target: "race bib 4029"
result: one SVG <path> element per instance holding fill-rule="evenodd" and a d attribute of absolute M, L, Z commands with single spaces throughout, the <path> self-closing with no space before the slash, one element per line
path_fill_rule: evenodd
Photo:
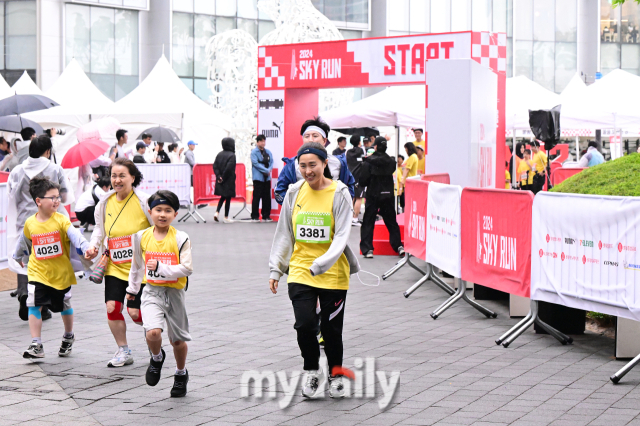
<path fill-rule="evenodd" d="M 296 241 L 308 243 L 330 243 L 331 215 L 330 213 L 299 212 L 296 217 Z"/>

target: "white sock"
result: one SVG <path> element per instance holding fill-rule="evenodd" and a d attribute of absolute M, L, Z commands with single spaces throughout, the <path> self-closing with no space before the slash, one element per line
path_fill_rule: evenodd
<path fill-rule="evenodd" d="M 181 370 L 181 369 L 176 368 L 175 375 L 186 375 L 186 365 L 185 368 Z"/>
<path fill-rule="evenodd" d="M 32 340 L 32 342 L 37 344 L 41 344 L 41 337 L 33 337 Z"/>
<path fill-rule="evenodd" d="M 162 353 L 161 351 L 157 354 L 152 354 L 152 356 L 153 360 L 157 362 L 161 362 L 163 359 Z"/>

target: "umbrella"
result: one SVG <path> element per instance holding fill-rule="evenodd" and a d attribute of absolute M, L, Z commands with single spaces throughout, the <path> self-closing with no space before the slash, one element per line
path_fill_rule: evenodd
<path fill-rule="evenodd" d="M 177 142 L 181 139 L 171 130 L 167 128 L 159 127 L 154 127 L 145 130 L 139 135 L 137 139 L 141 141 L 143 133 L 150 134 L 153 141 L 157 142 L 168 143 Z"/>
<path fill-rule="evenodd" d="M 69 169 L 82 166 L 94 160 L 106 152 L 109 148 L 109 144 L 98 139 L 88 139 L 71 148 L 65 155 L 61 163 L 61 167 L 65 169 Z"/>
<path fill-rule="evenodd" d="M 0 100 L 0 116 L 17 115 L 50 108 L 60 105 L 59 104 L 47 97 L 40 95 L 14 95 Z"/>
<path fill-rule="evenodd" d="M 8 132 L 19 133 L 22 129 L 26 127 L 30 127 L 34 129 L 38 135 L 44 133 L 44 129 L 37 123 L 31 120 L 26 119 L 21 117 L 17 115 L 9 115 L 11 116 L 0 117 L 0 130 Z"/>
<path fill-rule="evenodd" d="M 379 136 L 380 134 L 379 130 L 373 127 L 360 127 L 358 128 L 349 128 L 331 129 L 337 132 L 348 135 L 354 135 L 362 137 L 366 137 L 372 135 Z"/>

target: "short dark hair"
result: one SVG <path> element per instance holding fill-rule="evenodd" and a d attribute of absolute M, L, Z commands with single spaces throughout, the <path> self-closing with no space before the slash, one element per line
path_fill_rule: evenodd
<path fill-rule="evenodd" d="M 20 132 L 21 136 L 23 141 L 29 141 L 34 134 L 36 134 L 36 132 L 33 128 L 29 127 L 24 127 Z"/>
<path fill-rule="evenodd" d="M 350 137 L 350 144 L 355 147 L 358 147 L 361 143 L 361 137 L 356 135 L 354 135 Z"/>
<path fill-rule="evenodd" d="M 164 199 L 168 201 L 168 205 L 172 207 L 174 211 L 178 211 L 180 207 L 180 202 L 176 194 L 171 191 L 167 190 L 159 190 L 150 196 L 148 200 L 148 205 L 151 206 L 152 202 L 159 199 Z"/>
<path fill-rule="evenodd" d="M 49 190 L 54 189 L 60 190 L 60 185 L 57 183 L 52 181 L 47 177 L 40 177 L 36 176 L 30 180 L 29 187 L 29 192 L 35 202 L 36 198 L 43 198 Z"/>
<path fill-rule="evenodd" d="M 340 143 L 342 141 L 346 141 L 346 137 L 342 136 L 340 137 L 338 137 L 337 142 Z"/>
<path fill-rule="evenodd" d="M 308 127 L 313 126 L 319 127 L 320 128 L 324 131 L 327 136 L 328 137 L 330 130 L 330 126 L 325 122 L 320 119 L 321 118 L 316 116 L 312 119 L 307 120 L 302 124 L 300 135 L 302 136 Z"/>
<path fill-rule="evenodd" d="M 142 140 L 153 137 L 151 135 L 147 133 L 143 133 L 141 136 L 141 137 Z M 124 133 L 122 133 L 121 137 L 128 131 L 124 130 Z M 116 133 L 116 137 L 118 137 L 118 133 Z M 120 131 L 123 129 L 119 130 Z"/>
<path fill-rule="evenodd" d="M 52 149 L 52 143 L 50 138 L 46 135 L 40 135 L 30 143 L 29 148 L 29 156 L 33 158 L 39 158 L 43 156 L 47 151 Z"/>
<path fill-rule="evenodd" d="M 124 135 L 129 131 L 122 129 L 118 129 L 116 133 L 116 139 L 119 141 L 122 137 L 123 139 Z"/>
<path fill-rule="evenodd" d="M 421 128 L 415 128 L 414 127 L 413 132 L 419 131 L 423 133 L 424 133 L 423 129 Z"/>
<path fill-rule="evenodd" d="M 258 136 L 257 134 L 256 141 L 259 142 L 263 140 L 267 141 L 266 140 L 266 136 L 262 134 L 259 134 Z"/>
<path fill-rule="evenodd" d="M 417 156 L 417 150 L 415 145 L 411 142 L 407 142 L 406 144 L 405 142 L 404 148 L 406 149 L 409 156 L 416 154 Z"/>
<path fill-rule="evenodd" d="M 110 176 L 102 176 L 97 180 L 96 184 L 101 188 L 106 186 L 108 189 L 111 185 Z"/>
<path fill-rule="evenodd" d="M 123 166 L 127 168 L 130 175 L 134 177 L 134 181 L 132 185 L 133 187 L 137 187 L 143 179 L 143 175 L 133 162 L 129 159 L 124 157 L 116 157 L 109 168 L 109 176 L 111 176 L 113 166 Z"/>
<path fill-rule="evenodd" d="M 299 149 L 297 155 L 298 155 L 306 149 L 311 148 L 324 152 L 328 158 L 328 154 L 324 145 L 317 142 L 305 142 Z M 332 180 L 332 176 L 327 163 L 327 165 L 324 168 L 324 176 Z M 319 155 L 318 158 L 320 158 Z"/>
<path fill-rule="evenodd" d="M 588 143 L 588 147 L 592 147 L 597 148 L 597 143 L 594 141 L 589 141 Z"/>

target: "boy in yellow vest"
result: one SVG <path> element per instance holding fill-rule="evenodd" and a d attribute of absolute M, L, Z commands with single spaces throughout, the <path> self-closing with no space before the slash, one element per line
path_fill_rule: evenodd
<path fill-rule="evenodd" d="M 38 207 L 38 212 L 26 220 L 22 235 L 18 239 L 13 257 L 21 266 L 28 263 L 28 292 L 26 304 L 28 308 L 28 319 L 32 342 L 22 357 L 29 359 L 37 359 L 45 357 L 41 339 L 42 321 L 41 310 L 45 305 L 53 312 L 61 312 L 65 330 L 58 355 L 62 357 L 70 356 L 75 339 L 73 331 L 73 310 L 71 306 L 71 285 L 76 285 L 76 279 L 70 259 L 70 251 L 74 245 L 79 255 L 89 248 L 89 244 L 77 228 L 72 226 L 69 218 L 57 212 L 61 201 L 59 185 L 45 177 L 34 177 L 29 184 L 29 192 Z"/>
<path fill-rule="evenodd" d="M 144 273 L 148 282 L 144 288 L 141 298 L 141 310 L 147 343 L 152 356 L 146 374 L 147 385 L 154 386 L 160 381 L 162 366 L 166 357 L 162 345 L 162 330 L 166 328 L 177 364 L 171 396 L 176 398 L 187 394 L 188 372 L 186 368 L 187 342 L 191 340 L 185 302 L 187 279 L 193 272 L 190 240 L 187 234 L 174 228 L 170 225 L 177 215 L 180 204 L 178 198 L 173 192 L 166 190 L 159 190 L 148 199 L 149 210 L 154 226 L 135 234 L 133 240 L 133 257 L 127 290 L 127 299 L 132 301 L 139 292 Z"/>

